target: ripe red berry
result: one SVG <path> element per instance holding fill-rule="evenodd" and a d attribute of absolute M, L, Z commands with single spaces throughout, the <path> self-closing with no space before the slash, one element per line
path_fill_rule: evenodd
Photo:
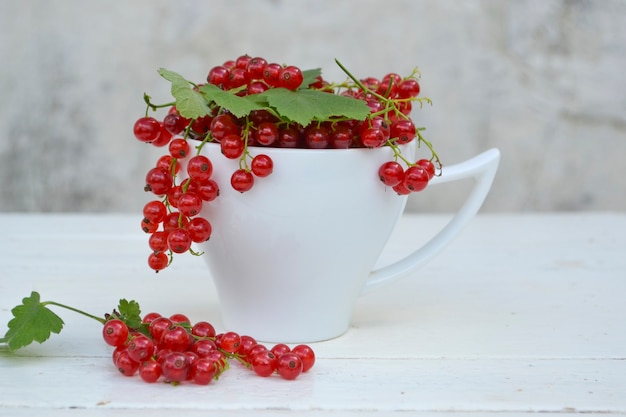
<path fill-rule="evenodd" d="M 254 175 L 258 177 L 266 177 L 273 172 L 273 162 L 270 156 L 263 154 L 259 154 L 254 157 L 251 162 L 251 169 Z"/>
<path fill-rule="evenodd" d="M 429 180 L 433 178 L 435 174 L 435 167 L 433 163 L 429 160 L 425 159 L 421 159 L 416 162 L 416 165 L 418 165 L 424 168 L 427 172 L 429 176 Z"/>
<path fill-rule="evenodd" d="M 296 90 L 302 84 L 303 80 L 303 76 L 302 72 L 298 67 L 294 66 L 287 66 L 281 70 L 279 77 L 279 86 L 285 88 L 289 90 Z"/>
<path fill-rule="evenodd" d="M 425 189 L 428 183 L 430 178 L 428 173 L 426 169 L 421 166 L 416 165 L 408 168 L 405 172 L 405 178 L 403 183 L 407 188 L 413 192 L 417 192 Z"/>
<path fill-rule="evenodd" d="M 386 185 L 391 187 L 395 186 L 400 183 L 404 180 L 404 169 L 401 164 L 395 161 L 389 161 L 380 166 L 378 173 L 380 180 Z"/>
<path fill-rule="evenodd" d="M 173 184 L 173 180 L 172 175 L 168 172 L 160 168 L 155 167 L 148 171 L 146 178 L 146 182 L 145 191 L 150 191 L 156 195 L 164 195 L 171 189 Z"/>
<path fill-rule="evenodd" d="M 200 217 L 196 217 L 191 219 L 187 227 L 187 229 L 193 242 L 198 243 L 204 242 L 210 239 L 212 231 L 212 227 L 209 221 L 204 218 Z"/>
<path fill-rule="evenodd" d="M 125 344 L 127 340 L 129 335 L 129 331 L 128 327 L 122 320 L 118 319 L 111 319 L 104 323 L 102 331 L 103 339 L 108 345 L 117 347 Z"/>
<path fill-rule="evenodd" d="M 250 363 L 254 372 L 259 376 L 264 377 L 268 377 L 272 375 L 276 370 L 277 366 L 277 357 L 269 350 L 265 349 L 253 355 L 250 359 Z"/>
<path fill-rule="evenodd" d="M 314 366 L 315 360 L 315 355 L 314 351 L 310 346 L 306 345 L 296 345 L 291 351 L 296 354 L 301 358 L 303 365 L 302 372 L 306 372 Z"/>
<path fill-rule="evenodd" d="M 211 161 L 206 156 L 202 155 L 196 155 L 189 159 L 187 163 L 187 172 L 190 178 L 196 181 L 200 182 L 204 182 L 208 181 L 211 176 L 213 171 L 213 167 Z"/>
<path fill-rule="evenodd" d="M 236 159 L 242 156 L 245 148 L 245 144 L 242 138 L 237 134 L 229 134 L 221 139 L 220 145 L 222 154 L 227 158 L 232 159 Z"/>
<path fill-rule="evenodd" d="M 133 132 L 135 136 L 139 141 L 149 143 L 157 139 L 161 132 L 161 126 L 158 120 L 152 117 L 143 117 L 138 119 L 135 123 L 133 128 Z"/>
<path fill-rule="evenodd" d="M 302 372 L 303 368 L 303 363 L 301 358 L 296 353 L 288 352 L 281 355 L 278 359 L 276 366 L 279 375 L 283 378 L 288 380 L 292 380 L 297 378 Z"/>
<path fill-rule="evenodd" d="M 192 241 L 188 230 L 178 227 L 169 232 L 167 241 L 169 249 L 176 253 L 182 253 L 186 252 L 190 249 Z"/>
<path fill-rule="evenodd" d="M 274 144 L 278 140 L 279 136 L 279 130 L 275 123 L 269 122 L 262 122 L 257 128 L 256 132 L 255 137 L 258 143 L 265 146 L 269 146 Z"/>
<path fill-rule="evenodd" d="M 178 200 L 178 208 L 182 214 L 188 217 L 192 217 L 198 214 L 202 207 L 202 200 L 195 192 L 187 192 L 182 194 Z"/>
<path fill-rule="evenodd" d="M 152 359 L 142 362 L 139 369 L 139 374 L 141 378 L 144 382 L 151 383 L 158 381 L 162 374 L 160 365 L 155 359 Z"/>
<path fill-rule="evenodd" d="M 149 255 L 148 259 L 148 263 L 149 267 L 157 272 L 167 267 L 169 263 L 169 259 L 166 253 L 162 252 L 154 252 Z"/>
<path fill-rule="evenodd" d="M 188 143 L 185 139 L 178 138 L 171 141 L 169 145 L 169 151 L 171 156 L 175 158 L 184 158 L 188 155 L 190 151 L 190 147 Z"/>
<path fill-rule="evenodd" d="M 188 357 L 183 352 L 172 352 L 165 356 L 161 364 L 162 374 L 166 381 L 171 382 L 181 382 L 185 380 L 189 371 L 189 366 L 190 366 Z"/>
<path fill-rule="evenodd" d="M 234 171 L 231 177 L 231 186 L 237 191 L 242 193 L 248 191 L 253 187 L 254 183 L 254 178 L 251 172 L 247 171 L 244 169 L 239 169 Z"/>

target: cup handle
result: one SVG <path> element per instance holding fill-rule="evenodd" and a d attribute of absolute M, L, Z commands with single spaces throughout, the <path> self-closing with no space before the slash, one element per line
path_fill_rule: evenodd
<path fill-rule="evenodd" d="M 399 261 L 372 271 L 362 290 L 362 294 L 368 293 L 402 277 L 424 265 L 433 258 L 458 235 L 464 227 L 476 214 L 482 205 L 490 189 L 497 170 L 500 158 L 499 149 L 493 148 L 463 162 L 446 167 L 443 175 L 433 178 L 428 186 L 472 177 L 476 180 L 473 190 L 463 205 L 442 230 L 441 230 L 423 246 Z"/>

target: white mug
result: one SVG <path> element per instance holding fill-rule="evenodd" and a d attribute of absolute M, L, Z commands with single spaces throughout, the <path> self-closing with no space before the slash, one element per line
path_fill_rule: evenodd
<path fill-rule="evenodd" d="M 269 155 L 274 163 L 273 173 L 266 178 L 256 178 L 252 189 L 244 193 L 232 190 L 229 177 L 239 166 L 239 160 L 230 160 L 221 155 L 219 144 L 206 143 L 201 151 L 213 164 L 213 177 L 220 186 L 220 196 L 203 207 L 201 214 L 211 222 L 213 229 L 212 238 L 200 245 L 216 287 L 224 328 L 243 334 L 249 334 L 264 342 L 307 343 L 335 338 L 348 330 L 356 299 L 361 295 L 417 269 L 443 249 L 478 211 L 489 191 L 501 156 L 497 149 L 492 149 L 462 163 L 443 167 L 442 175 L 433 178 L 428 186 L 465 178 L 477 179 L 474 188 L 463 206 L 446 226 L 426 244 L 402 260 L 377 270 L 372 270 L 406 205 L 407 197 L 398 195 L 378 179 L 378 168 L 383 162 L 394 159 L 391 148 L 332 150 L 292 149 L 249 147 L 252 156 L 262 153 Z M 403 154 L 410 159 L 415 155 L 415 142 L 403 146 Z"/>

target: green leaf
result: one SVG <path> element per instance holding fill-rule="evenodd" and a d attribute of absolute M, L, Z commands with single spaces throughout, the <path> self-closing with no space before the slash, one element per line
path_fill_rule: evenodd
<path fill-rule="evenodd" d="M 23 299 L 22 304 L 15 307 L 11 310 L 14 317 L 8 324 L 9 329 L 2 340 L 7 344 L 10 350 L 15 350 L 28 345 L 35 341 L 41 344 L 48 339 L 52 333 L 58 334 L 62 330 L 64 323 L 62 319 L 40 302 L 40 294 L 33 291 L 30 296 Z"/>
<path fill-rule="evenodd" d="M 141 326 L 142 322 L 141 312 L 139 304 L 133 300 L 129 301 L 125 299 L 121 299 L 119 302 L 118 309 L 120 319 L 126 323 L 128 327 L 135 329 L 139 328 Z"/>
<path fill-rule="evenodd" d="M 266 108 L 267 106 L 254 95 L 240 97 L 236 95 L 234 91 L 225 91 L 214 85 L 210 84 L 206 84 L 198 88 L 208 102 L 214 101 L 219 106 L 225 108 L 237 117 L 242 117 L 249 114 L 252 111 Z"/>
<path fill-rule="evenodd" d="M 300 88 L 302 89 L 308 87 L 313 83 L 317 81 L 317 77 L 321 75 L 322 71 L 319 67 L 315 69 L 311 69 L 302 71 L 303 77 L 303 81 Z"/>
<path fill-rule="evenodd" d="M 158 72 L 162 77 L 171 82 L 171 93 L 176 101 L 176 108 L 181 115 L 189 119 L 194 119 L 208 115 L 210 111 L 208 104 L 202 95 L 198 91 L 194 90 L 190 82 L 177 73 L 163 68 L 159 68 Z"/>
<path fill-rule="evenodd" d="M 331 117 L 337 117 L 341 116 L 357 120 L 364 120 L 370 112 L 370 109 L 364 101 L 349 97 L 329 93 L 316 90 L 304 89 L 293 91 L 288 90 L 284 88 L 272 88 L 258 95 L 266 99 L 269 105 L 275 109 L 278 114 L 304 126 L 308 125 L 312 120 L 325 120 Z"/>

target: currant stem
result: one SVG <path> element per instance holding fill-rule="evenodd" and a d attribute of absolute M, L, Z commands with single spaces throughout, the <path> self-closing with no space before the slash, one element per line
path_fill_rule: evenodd
<path fill-rule="evenodd" d="M 43 306 L 50 305 L 52 305 L 66 309 L 77 313 L 95 320 L 103 324 L 107 321 L 104 318 L 98 317 L 76 308 L 67 305 L 52 301 L 47 301 L 39 303 Z"/>

